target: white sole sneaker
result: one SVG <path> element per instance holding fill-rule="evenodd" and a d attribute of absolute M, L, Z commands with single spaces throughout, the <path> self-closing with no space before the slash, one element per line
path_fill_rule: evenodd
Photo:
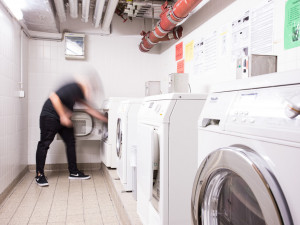
<path fill-rule="evenodd" d="M 72 180 L 86 180 L 92 178 L 90 176 L 84 177 L 73 177 L 69 176 L 69 179 Z"/>

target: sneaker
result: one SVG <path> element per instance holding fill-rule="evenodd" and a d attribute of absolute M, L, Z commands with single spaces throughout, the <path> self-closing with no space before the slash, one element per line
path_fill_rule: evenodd
<path fill-rule="evenodd" d="M 48 186 L 49 185 L 47 180 L 44 174 L 39 175 L 38 177 L 38 174 L 35 178 L 36 182 L 38 185 L 43 187 L 44 186 Z"/>
<path fill-rule="evenodd" d="M 85 175 L 83 172 L 79 171 L 75 172 L 77 173 L 70 173 L 69 178 L 70 179 L 85 179 L 83 180 L 87 179 L 90 179 L 90 176 L 89 175 Z"/>

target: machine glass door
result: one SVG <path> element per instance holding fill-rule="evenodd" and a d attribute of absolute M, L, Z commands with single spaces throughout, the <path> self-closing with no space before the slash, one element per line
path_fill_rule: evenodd
<path fill-rule="evenodd" d="M 120 159 L 122 156 L 122 125 L 121 127 L 122 122 L 121 118 L 118 118 L 117 122 L 116 137 L 116 149 L 117 155 Z"/>
<path fill-rule="evenodd" d="M 106 143 L 108 139 L 108 125 L 109 121 L 108 123 L 102 123 L 102 136 L 101 141 L 105 142 Z M 104 112 L 104 116 L 108 118 L 108 112 Z"/>
<path fill-rule="evenodd" d="M 159 138 L 159 134 L 157 129 L 154 129 L 153 137 L 152 156 L 152 179 L 153 177 L 152 190 L 151 203 L 156 210 L 157 211 L 159 211 L 160 191 L 160 171 L 159 167 L 160 161 L 160 155 Z"/>
<path fill-rule="evenodd" d="M 192 216 L 194 224 L 209 225 L 253 225 L 274 225 L 293 224 L 290 212 L 284 195 L 276 178 L 262 158 L 252 150 L 242 146 L 231 146 L 233 147 L 219 149 L 211 153 L 201 164 L 195 177 L 192 195 Z"/>
<path fill-rule="evenodd" d="M 73 125 L 74 129 L 74 133 L 76 137 L 80 137 L 87 136 L 92 133 L 94 126 L 94 122 L 92 117 L 88 114 L 84 112 L 80 111 L 74 111 L 71 118 Z"/>

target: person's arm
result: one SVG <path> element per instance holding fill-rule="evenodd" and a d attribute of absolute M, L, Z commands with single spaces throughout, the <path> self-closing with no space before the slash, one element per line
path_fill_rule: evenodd
<path fill-rule="evenodd" d="M 106 117 L 102 114 L 90 106 L 87 102 L 83 101 L 80 101 L 80 103 L 84 105 L 87 108 L 83 109 L 90 115 L 106 123 L 108 122 L 108 118 Z"/>
<path fill-rule="evenodd" d="M 63 125 L 67 127 L 71 127 L 72 126 L 72 122 L 70 118 L 71 117 L 71 113 L 67 112 L 69 111 L 65 109 L 65 107 L 61 101 L 59 97 L 56 93 L 55 94 L 54 92 L 50 94 L 49 98 L 51 101 L 54 108 L 58 114 L 60 118 L 60 123 Z"/>

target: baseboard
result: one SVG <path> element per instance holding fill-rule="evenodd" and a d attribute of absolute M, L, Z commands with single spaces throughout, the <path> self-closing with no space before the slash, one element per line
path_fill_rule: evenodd
<path fill-rule="evenodd" d="M 9 195 L 14 188 L 20 181 L 25 175 L 27 171 L 28 173 L 28 166 L 26 166 L 19 174 L 9 185 L 0 195 L 0 206 L 3 202 Z"/>
<path fill-rule="evenodd" d="M 140 219 L 137 214 L 136 205 L 136 201 L 135 201 L 131 192 L 126 192 L 122 190 L 123 188 L 119 178 L 118 179 L 117 173 L 115 169 L 110 169 L 105 166 L 106 165 L 102 163 L 102 170 L 105 178 L 108 184 L 108 189 L 112 197 L 114 203 L 116 207 L 117 212 L 121 221 L 122 225 L 142 225 Z"/>
<path fill-rule="evenodd" d="M 62 163 L 64 164 L 46 164 L 44 168 L 45 171 L 67 171 L 68 169 L 68 164 L 66 163 Z M 101 169 L 101 163 L 77 163 L 77 166 L 79 170 L 97 170 Z M 28 165 L 29 169 L 29 171 L 34 172 L 36 169 L 36 165 L 34 164 L 30 164 L 32 165 Z"/>

